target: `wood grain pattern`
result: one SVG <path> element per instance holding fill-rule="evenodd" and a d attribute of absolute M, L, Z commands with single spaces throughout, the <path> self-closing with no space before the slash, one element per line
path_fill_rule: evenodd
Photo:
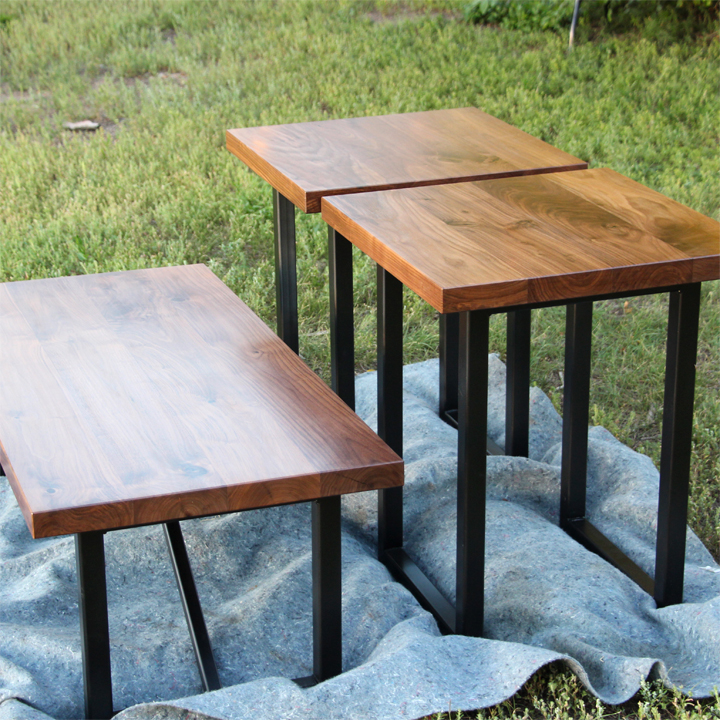
<path fill-rule="evenodd" d="M 201 265 L 0 284 L 0 460 L 34 537 L 117 528 L 298 501 L 403 484 L 403 462 L 207 268 Z"/>
<path fill-rule="evenodd" d="M 382 116 L 345 119 L 228 130 L 226 136 L 227 148 L 304 212 L 319 212 L 321 197 L 394 188 L 411 187 L 586 168 L 588 164 L 475 108 L 461 108 Z"/>
<path fill-rule="evenodd" d="M 484 308 L 488 309 L 644 290 L 720 278 L 720 224 L 607 168 L 378 192 L 322 199 L 322 214 L 325 221 L 442 313 Z"/>

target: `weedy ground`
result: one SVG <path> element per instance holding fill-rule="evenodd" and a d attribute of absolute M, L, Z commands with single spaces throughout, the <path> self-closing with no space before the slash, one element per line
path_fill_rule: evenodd
<path fill-rule="evenodd" d="M 523 32 L 470 24 L 463 19 L 461 0 L 219 2 L 118 0 L 112 4 L 62 0 L 30 2 L 0 0 L 0 281 L 200 262 L 206 263 L 268 323 L 274 323 L 271 190 L 224 149 L 226 128 L 474 105 L 589 162 L 591 167 L 608 166 L 709 216 L 720 218 L 720 157 L 718 150 L 720 43 L 712 31 L 685 38 L 603 33 L 581 27 L 572 53 L 566 52 L 567 37 L 551 32 Z M 591 422 L 604 425 L 622 441 L 659 463 L 667 297 L 649 296 L 595 304 Z M 720 283 L 703 284 L 689 524 L 720 560 Z M 318 217 L 297 214 L 301 354 L 322 377 L 329 375 L 326 232 Z M 533 313 L 532 380 L 561 408 L 564 310 L 543 309 Z M 511 700 L 483 717 L 567 717 L 579 689 L 572 676 L 556 668 L 530 681 L 519 711 Z M 358 372 L 374 367 L 374 267 L 356 253 L 355 288 Z M 437 355 L 436 313 L 417 297 L 405 291 L 405 363 Z M 629 717 L 666 717 L 681 697 L 650 685 Z M 504 357 L 504 319 L 498 314 L 492 323 L 491 349 Z M 62 124 L 87 118 L 101 125 L 95 133 L 71 133 Z M 679 717 L 698 717 L 690 704 Z M 592 700 L 587 717 L 599 716 Z"/>
<path fill-rule="evenodd" d="M 708 720 L 720 717 L 720 696 L 716 693 L 713 698 L 705 700 L 694 700 L 684 695 L 677 689 L 669 690 L 658 680 L 642 684 L 641 689 L 633 699 L 620 706 L 607 706 L 584 689 L 578 678 L 568 672 L 563 672 L 561 663 L 543 668 L 531 678 L 515 696 L 500 704 L 484 710 L 465 713 L 448 708 L 448 712 L 426 717 L 421 720 Z"/>

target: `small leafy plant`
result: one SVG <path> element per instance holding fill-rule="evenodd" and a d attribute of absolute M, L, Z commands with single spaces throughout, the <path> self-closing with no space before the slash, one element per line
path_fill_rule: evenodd
<path fill-rule="evenodd" d="M 570 25 L 573 9 L 573 0 L 548 0 L 541 2 L 534 0 L 474 0 L 465 7 L 465 18 L 475 23 L 498 25 L 506 29 L 529 31 L 547 30 L 558 31 Z"/>

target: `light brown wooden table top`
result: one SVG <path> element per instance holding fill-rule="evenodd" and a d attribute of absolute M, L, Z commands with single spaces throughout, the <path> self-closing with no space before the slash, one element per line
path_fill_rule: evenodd
<path fill-rule="evenodd" d="M 586 168 L 587 163 L 475 108 L 462 108 L 370 117 L 332 120 L 228 130 L 226 136 L 228 149 L 303 211 L 309 213 L 319 212 L 321 197 L 326 196 L 527 174 Z"/>
<path fill-rule="evenodd" d="M 0 460 L 34 537 L 118 528 L 299 501 L 403 484 L 403 462 L 338 397 L 205 266 L 198 265 L 0 284 Z"/>
<path fill-rule="evenodd" d="M 653 289 L 720 278 L 720 224 L 607 168 L 568 172 L 322 198 L 322 216 L 326 222 L 442 313 L 484 308 L 502 308 Z"/>

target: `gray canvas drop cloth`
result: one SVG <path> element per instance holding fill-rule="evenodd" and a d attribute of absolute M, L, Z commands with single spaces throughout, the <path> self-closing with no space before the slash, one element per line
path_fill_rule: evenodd
<path fill-rule="evenodd" d="M 438 711 L 487 707 L 511 696 L 540 666 L 561 658 L 604 702 L 619 703 L 631 697 L 645 678 L 658 676 L 696 697 L 708 696 L 720 682 L 720 569 L 693 533 L 688 531 L 685 604 L 657 610 L 652 599 L 618 571 L 576 543 L 557 527 L 561 421 L 547 397 L 535 387 L 531 393 L 531 458 L 489 457 L 485 638 L 441 636 L 433 620 L 375 559 L 376 493 L 364 493 L 343 498 L 343 588 L 344 674 L 312 689 L 302 691 L 287 678 L 311 674 L 310 506 L 303 504 L 183 522 L 183 526 L 224 689 L 203 695 L 161 529 L 149 527 L 107 533 L 106 548 L 114 697 L 122 720 L 158 718 L 279 719 L 415 718 Z M 31 539 L 7 482 L 0 478 L 0 719 L 78 718 L 82 715 L 81 660 L 73 538 Z M 405 367 L 406 548 L 449 598 L 454 600 L 456 432 L 437 417 L 438 361 Z M 652 463 L 597 427 L 590 430 L 588 508 L 592 522 L 649 573 L 653 573 L 658 474 Z M 489 434 L 503 445 L 505 367 L 491 356 Z M 372 427 L 375 423 L 375 374 L 357 378 L 357 410 Z"/>

